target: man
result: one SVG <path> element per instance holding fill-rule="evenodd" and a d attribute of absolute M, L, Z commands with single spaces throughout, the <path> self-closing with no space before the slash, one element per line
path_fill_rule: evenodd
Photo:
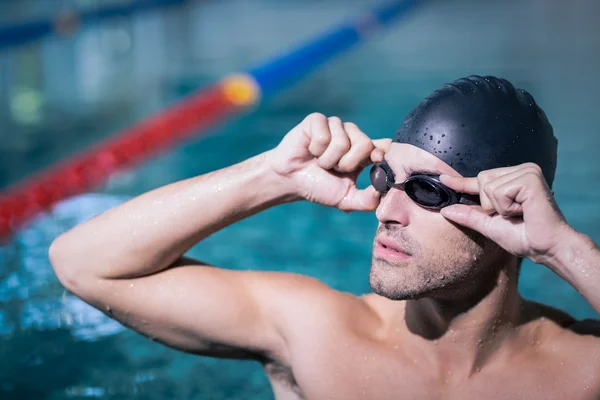
<path fill-rule="evenodd" d="M 599 331 L 593 321 L 578 322 L 563 312 L 521 299 L 517 286 L 519 264 L 524 256 L 549 267 L 578 289 L 596 310 L 600 312 L 600 250 L 590 238 L 571 229 L 560 212 L 550 191 L 556 164 L 556 140 L 545 115 L 527 92 L 519 91 L 505 80 L 472 76 L 444 86 L 422 102 L 404 121 L 394 140 L 370 140 L 356 125 L 314 113 L 289 132 L 276 148 L 228 168 L 153 190 L 90 220 L 55 240 L 49 254 L 60 281 L 71 291 L 132 329 L 177 349 L 205 356 L 257 360 L 263 364 L 278 399 L 600 399 L 600 342 L 595 335 Z M 375 211 L 380 224 L 375 238 L 370 280 L 374 293 L 358 297 L 331 289 L 315 279 L 295 274 L 225 270 L 182 256 L 190 247 L 220 229 L 272 206 L 304 199 L 346 211 Z M 362 191 L 356 187 L 357 175 L 370 163 L 372 186 Z"/>

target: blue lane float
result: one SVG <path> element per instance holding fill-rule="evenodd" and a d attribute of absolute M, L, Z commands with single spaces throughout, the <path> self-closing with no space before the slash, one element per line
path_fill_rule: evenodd
<path fill-rule="evenodd" d="M 272 60 L 246 71 L 255 81 L 261 92 L 262 97 L 269 97 L 282 89 L 292 84 L 331 59 L 361 42 L 375 32 L 394 22 L 414 8 L 421 0 L 405 0 L 390 2 L 367 12 L 355 19 L 321 35 L 308 43 L 276 57 Z"/>
<path fill-rule="evenodd" d="M 137 12 L 146 11 L 158 8 L 183 4 L 187 0 L 136 0 L 125 4 L 111 5 L 87 11 L 79 11 L 69 10 L 63 11 L 49 18 L 42 18 L 18 23 L 6 26 L 0 26 L 0 51 L 6 49 L 20 46 L 51 36 L 72 34 L 83 26 L 119 16 L 129 16 Z"/>

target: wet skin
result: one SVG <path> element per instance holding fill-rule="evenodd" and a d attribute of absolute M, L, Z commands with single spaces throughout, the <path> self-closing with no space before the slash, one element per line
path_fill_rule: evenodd
<path fill-rule="evenodd" d="M 65 288 L 133 330 L 174 348 L 202 356 L 254 360 L 263 364 L 277 399 L 564 399 L 600 399 L 600 328 L 597 321 L 577 321 L 561 311 L 523 300 L 517 291 L 518 257 L 528 257 L 546 265 L 579 290 L 597 312 L 600 308 L 600 251 L 590 239 L 569 229 L 543 192 L 536 169 L 528 165 L 510 173 L 527 179 L 522 210 L 538 219 L 520 221 L 484 214 L 493 206 L 500 215 L 503 203 L 491 193 L 481 210 L 456 208 L 454 213 L 434 212 L 418 207 L 402 190 L 391 190 L 383 197 L 371 187 L 360 191 L 355 184 L 360 167 L 383 160 L 384 154 L 398 181 L 423 169 L 453 176 L 451 185 L 464 186 L 465 191 L 477 190 L 477 182 L 461 180 L 454 170 L 431 154 L 411 146 L 372 141 L 354 125 L 314 113 L 291 131 L 277 148 L 230 167 L 150 191 L 80 225 L 55 240 L 50 249 L 50 259 Z M 224 269 L 183 256 L 191 246 L 225 227 L 273 206 L 304 199 L 348 211 L 374 211 L 379 221 L 369 279 L 374 292 L 362 296 L 336 291 L 315 279 L 297 274 Z M 527 234 L 532 228 L 541 233 L 534 244 Z M 467 225 L 496 218 L 494 224 Z M 559 238 L 560 247 L 553 246 L 553 238 Z M 498 229 L 481 233 L 488 226 Z"/>

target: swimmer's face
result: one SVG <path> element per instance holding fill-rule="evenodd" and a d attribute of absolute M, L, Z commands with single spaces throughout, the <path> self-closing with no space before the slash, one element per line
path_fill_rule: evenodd
<path fill-rule="evenodd" d="M 375 238 L 370 283 L 374 292 L 391 299 L 398 300 L 426 297 L 436 297 L 448 299 L 470 294 L 475 290 L 474 286 L 491 274 L 490 264 L 503 253 L 495 243 L 472 231 L 460 227 L 448 221 L 438 212 L 424 209 L 411 200 L 403 190 L 391 189 L 382 198 L 376 213 L 379 223 Z M 385 159 L 395 175 L 395 181 L 399 183 L 415 173 L 460 175 L 448 165 L 430 153 L 408 144 L 393 143 L 386 154 Z M 398 253 L 390 249 L 395 247 L 407 254 Z"/>

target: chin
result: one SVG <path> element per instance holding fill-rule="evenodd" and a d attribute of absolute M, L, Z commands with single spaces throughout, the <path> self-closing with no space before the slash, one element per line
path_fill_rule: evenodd
<path fill-rule="evenodd" d="M 410 261 L 392 264 L 384 260 L 374 258 L 372 264 L 370 275 L 370 285 L 373 292 L 388 299 L 397 301 L 404 300 L 418 299 L 426 296 L 434 291 L 435 280 L 428 276 L 424 276 L 423 271 L 418 268 Z"/>

